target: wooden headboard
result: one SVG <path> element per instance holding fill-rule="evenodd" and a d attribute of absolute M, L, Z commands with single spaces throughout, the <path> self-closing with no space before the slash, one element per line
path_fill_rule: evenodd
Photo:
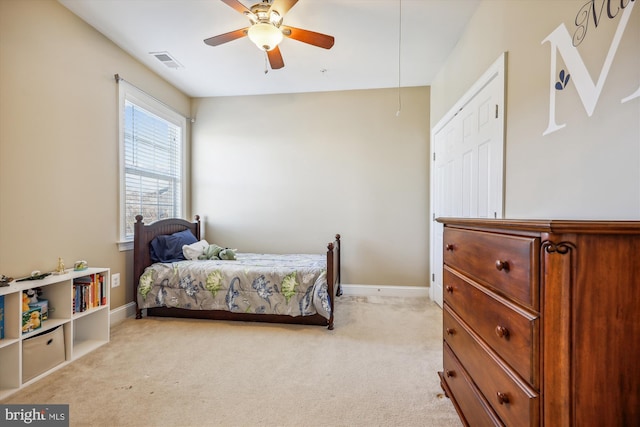
<path fill-rule="evenodd" d="M 159 220 L 150 224 L 144 224 L 142 215 L 137 215 L 134 227 L 134 268 L 133 272 L 134 288 L 134 301 L 137 301 L 137 291 L 139 278 L 143 273 L 145 268 L 152 264 L 150 253 L 150 243 L 157 235 L 168 235 L 188 229 L 200 240 L 201 232 L 200 216 L 195 215 L 193 223 L 183 219 L 173 218 Z"/>

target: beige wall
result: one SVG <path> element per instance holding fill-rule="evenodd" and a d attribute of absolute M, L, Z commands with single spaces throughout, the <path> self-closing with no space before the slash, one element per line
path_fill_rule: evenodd
<path fill-rule="evenodd" d="M 428 87 L 402 89 L 402 112 L 397 118 L 398 89 L 194 100 L 194 212 L 207 218 L 207 235 L 244 251 L 321 251 L 336 232 L 344 236 L 344 283 L 426 286 L 428 282 L 427 246 L 429 91 Z M 0 8 L 0 243 L 0 273 L 20 277 L 34 270 L 53 270 L 60 255 L 69 266 L 77 259 L 87 259 L 91 265 L 111 267 L 113 273 L 121 273 L 122 286 L 112 290 L 112 307 L 118 307 L 132 300 L 132 252 L 119 252 L 116 245 L 118 229 L 117 87 L 112 76 L 116 73 L 186 115 L 190 115 L 190 100 L 53 0 L 0 1 Z"/>
<path fill-rule="evenodd" d="M 636 51 L 640 36 L 640 6 L 635 6 L 593 116 L 587 117 L 573 84 L 559 94 L 556 117 L 567 127 L 544 137 L 549 115 L 550 46 L 542 41 L 563 21 L 569 28 L 584 0 L 486 0 L 481 3 L 465 34 L 430 88 L 403 88 L 403 111 L 398 118 L 396 89 L 190 100 L 53 0 L 0 1 L 0 273 L 21 276 L 35 269 L 51 271 L 60 255 L 69 265 L 78 258 L 122 274 L 122 286 L 112 292 L 114 308 L 131 300 L 131 254 L 117 250 L 118 187 L 117 146 L 117 87 L 112 76 L 117 73 L 186 115 L 194 115 L 193 212 L 206 217 L 206 238 L 244 251 L 320 251 L 337 231 L 344 236 L 344 283 L 423 286 L 428 284 L 428 131 L 501 53 L 507 51 L 506 215 L 512 217 L 640 218 L 640 99 L 619 103 L 640 86 L 640 57 Z M 578 49 L 594 80 L 598 77 L 619 18 L 603 21 Z"/>
<path fill-rule="evenodd" d="M 551 47 L 542 41 L 563 22 L 571 35 L 575 30 L 574 21 L 581 7 L 587 2 L 583 0 L 484 0 L 471 20 L 464 35 L 433 83 L 431 90 L 431 121 L 434 126 L 459 98 L 502 52 L 508 52 L 507 66 L 506 183 L 505 213 L 507 217 L 602 219 L 640 219 L 640 97 L 623 104 L 620 100 L 630 95 L 640 87 L 640 4 L 624 2 L 634 7 L 593 115 L 587 116 L 575 86 L 575 74 L 566 89 L 556 93 L 556 119 L 558 124 L 567 123 L 565 128 L 543 137 L 549 121 Z M 604 61 L 623 13 L 617 10 L 621 2 L 611 1 L 615 19 L 606 18 L 606 0 L 605 11 L 597 29 L 591 20 L 586 37 L 577 49 L 595 83 L 600 76 Z M 560 55 L 556 72 L 566 67 Z M 596 1 L 598 10 L 603 1 Z"/>
<path fill-rule="evenodd" d="M 358 284 L 428 286 L 428 209 L 429 87 L 402 88 L 402 112 L 397 117 L 398 89 L 371 90 L 285 95 L 196 99 L 191 108 L 197 120 L 193 127 L 193 212 L 206 217 L 206 240 L 248 252 L 320 252 L 337 232 L 343 236 L 343 283 Z"/>
<path fill-rule="evenodd" d="M 28 275 L 32 270 L 51 271 L 56 267 L 58 257 L 62 257 L 68 267 L 77 259 L 85 259 L 93 266 L 110 267 L 113 273 L 121 273 L 121 286 L 112 290 L 112 308 L 132 300 L 132 252 L 119 252 L 116 243 L 118 236 L 118 159 L 117 86 L 113 77 L 116 73 L 187 115 L 189 111 L 189 99 L 121 50 L 54 0 L 0 0 L 0 273 L 17 277 Z"/>

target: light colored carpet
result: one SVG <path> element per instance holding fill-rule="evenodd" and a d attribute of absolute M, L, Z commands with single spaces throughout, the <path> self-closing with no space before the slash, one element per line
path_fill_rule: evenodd
<path fill-rule="evenodd" d="M 363 297 L 343 296 L 337 299 L 335 330 L 329 331 L 325 327 L 234 322 L 145 318 L 141 320 L 128 319 L 112 328 L 110 343 L 57 371 L 6 399 L 1 403 L 69 404 L 71 426 L 342 426 L 461 426 L 453 406 L 440 388 L 437 371 L 442 369 L 442 310 L 428 299 L 408 299 L 393 297 Z"/>

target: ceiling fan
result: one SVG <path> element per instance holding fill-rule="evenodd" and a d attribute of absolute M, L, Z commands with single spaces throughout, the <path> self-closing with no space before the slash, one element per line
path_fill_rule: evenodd
<path fill-rule="evenodd" d="M 221 0 L 221 1 L 249 18 L 251 26 L 211 37 L 204 40 L 207 45 L 216 46 L 247 36 L 262 50 L 265 51 L 272 69 L 279 69 L 285 66 L 278 44 L 286 37 L 305 43 L 330 50 L 336 40 L 332 36 L 293 27 L 282 24 L 284 15 L 296 4 L 298 0 L 264 0 L 260 3 L 255 4 L 249 9 L 237 0 Z"/>

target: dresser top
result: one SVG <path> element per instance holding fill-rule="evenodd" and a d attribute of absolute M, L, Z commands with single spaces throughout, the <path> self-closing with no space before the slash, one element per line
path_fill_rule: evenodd
<path fill-rule="evenodd" d="M 498 219 L 476 218 L 440 217 L 435 220 L 447 226 L 454 226 L 470 228 L 513 230 L 549 233 L 612 234 L 640 234 L 640 221 L 622 220 L 607 221 L 605 220 L 558 220 L 536 219 Z"/>

